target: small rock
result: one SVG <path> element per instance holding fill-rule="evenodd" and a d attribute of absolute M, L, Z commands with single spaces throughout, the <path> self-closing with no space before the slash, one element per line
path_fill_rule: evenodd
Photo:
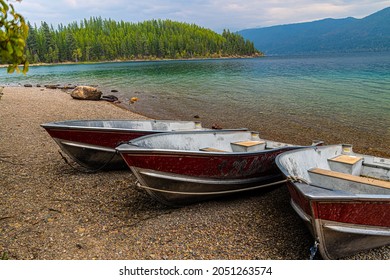
<path fill-rule="evenodd" d="M 222 127 L 218 124 L 213 124 L 212 127 L 212 129 L 222 129 Z"/>
<path fill-rule="evenodd" d="M 132 104 L 136 102 L 137 100 L 138 102 L 138 98 L 136 97 L 132 97 L 129 102 L 130 103 Z"/>
<path fill-rule="evenodd" d="M 59 85 L 49 84 L 48 85 L 44 85 L 45 88 L 52 89 L 57 89 Z"/>
<path fill-rule="evenodd" d="M 117 97 L 113 95 L 104 95 L 106 96 L 102 96 L 101 99 L 106 101 L 113 102 L 118 101 L 118 97 Z"/>
<path fill-rule="evenodd" d="M 77 87 L 73 85 L 65 85 L 63 86 L 59 86 L 56 88 L 61 89 L 67 90 L 70 89 L 74 89 Z"/>

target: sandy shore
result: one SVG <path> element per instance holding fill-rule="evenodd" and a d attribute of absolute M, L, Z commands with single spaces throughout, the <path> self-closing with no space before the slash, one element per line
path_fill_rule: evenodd
<path fill-rule="evenodd" d="M 36 88 L 9 88 L 4 89 L 0 104 L 0 257 L 19 260 L 40 259 L 73 260 L 88 259 L 168 259 L 173 260 L 182 259 L 217 260 L 230 259 L 308 259 L 313 239 L 289 204 L 289 196 L 286 187 L 259 191 L 237 197 L 199 203 L 180 208 L 169 208 L 156 202 L 135 186 L 135 179 L 129 171 L 118 171 L 87 174 L 75 171 L 62 160 L 56 144 L 40 125 L 47 122 L 69 119 L 111 118 L 116 119 L 146 119 L 141 116 L 104 101 L 75 101 L 64 91 Z M 390 246 L 358 254 L 348 259 L 390 259 Z"/>

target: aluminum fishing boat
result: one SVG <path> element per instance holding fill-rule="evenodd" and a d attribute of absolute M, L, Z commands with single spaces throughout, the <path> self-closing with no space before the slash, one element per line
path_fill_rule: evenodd
<path fill-rule="evenodd" d="M 144 135 L 173 131 L 182 131 L 193 130 L 197 131 L 204 130 L 200 122 L 189 121 L 161 120 L 68 120 L 66 121 L 52 122 L 41 125 L 49 134 L 66 154 L 81 166 L 92 171 L 103 169 L 116 169 L 127 168 L 120 155 L 115 152 L 115 147 L 120 144 Z"/>
<path fill-rule="evenodd" d="M 338 259 L 368 249 L 390 244 L 390 159 L 353 153 L 351 145 L 331 145 L 333 146 L 312 147 L 294 151 L 290 151 L 278 156 L 275 162 L 288 180 L 287 184 L 291 197 L 291 204 L 293 208 L 308 226 L 315 239 L 315 243 L 312 258 L 317 247 L 323 259 Z"/>
<path fill-rule="evenodd" d="M 195 132 L 175 132 L 151 135 L 138 138 L 118 146 L 117 150 L 138 179 L 139 186 L 143 188 L 153 197 L 165 204 L 172 205 L 181 205 L 224 195 L 280 184 L 281 174 L 274 161 L 277 155 L 285 151 L 298 148 L 298 146 L 261 139 L 257 132 L 245 131 L 199 131 Z"/>

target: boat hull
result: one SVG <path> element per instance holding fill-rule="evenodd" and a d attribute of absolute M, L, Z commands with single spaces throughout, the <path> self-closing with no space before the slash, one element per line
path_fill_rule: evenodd
<path fill-rule="evenodd" d="M 287 147 L 284 149 L 278 149 L 274 151 L 265 151 L 260 153 L 216 154 L 210 155 L 206 153 L 194 153 L 182 151 L 170 152 L 138 152 L 134 150 L 130 152 L 121 152 L 122 156 L 137 178 L 141 186 L 153 197 L 165 204 L 172 205 L 181 205 L 210 199 L 238 192 L 246 191 L 273 185 L 279 185 L 282 178 L 281 174 L 275 163 L 275 157 L 280 153 L 294 147 Z"/>
<path fill-rule="evenodd" d="M 152 120 L 81 120 L 77 121 L 68 121 L 48 123 L 41 125 L 55 141 L 63 151 L 73 160 L 83 167 L 90 170 L 111 169 L 123 169 L 128 168 L 120 155 L 116 152 L 115 148 L 122 143 L 125 143 L 139 137 L 156 133 L 161 133 L 173 130 L 203 130 L 199 122 Z"/>
<path fill-rule="evenodd" d="M 64 152 L 74 161 L 84 168 L 91 170 L 98 170 L 103 169 L 116 170 L 125 169 L 128 167 L 120 155 L 113 148 L 101 146 L 96 146 L 88 144 L 84 142 L 75 142 L 57 138 L 53 138 L 60 148 Z"/>
<path fill-rule="evenodd" d="M 364 162 L 360 166 L 360 175 L 351 175 L 333 171 L 332 166 L 334 159 L 348 154 L 343 154 L 344 149 L 342 145 L 307 148 L 286 153 L 277 157 L 276 162 L 284 177 L 288 179 L 287 186 L 290 194 L 292 207 L 305 223 L 314 237 L 321 255 L 325 259 L 339 259 L 366 250 L 384 246 L 390 244 L 390 199 L 389 178 L 390 162 L 386 159 L 365 155 L 355 154 L 350 151 L 352 158 Z M 328 173 L 324 177 L 312 173 L 319 169 L 327 169 Z M 353 172 L 348 162 L 349 171 Z"/>
<path fill-rule="evenodd" d="M 120 144 L 139 137 L 151 134 L 151 132 L 136 132 L 122 131 L 108 132 L 96 130 L 68 129 L 69 128 L 59 129 L 52 129 L 48 128 L 47 131 L 63 151 L 73 160 L 83 167 L 89 169 L 125 169 L 127 166 L 120 155 L 116 152 L 115 147 Z"/>
<path fill-rule="evenodd" d="M 147 193 L 160 202 L 170 206 L 178 206 L 225 196 L 233 195 L 238 192 L 251 191 L 256 189 L 274 186 L 281 184 L 282 177 L 278 174 L 247 179 L 209 179 L 186 176 L 180 176 L 176 174 L 159 172 L 152 170 L 131 167 L 132 172 L 135 174 L 139 182 L 139 186 L 147 191 Z"/>
<path fill-rule="evenodd" d="M 316 239 L 321 256 L 325 259 L 337 259 L 366 250 L 383 246 L 390 244 L 390 198 L 366 197 L 336 197 L 331 195 L 313 196 L 307 196 L 293 183 L 288 183 L 292 206 L 306 224 L 312 234 Z"/>

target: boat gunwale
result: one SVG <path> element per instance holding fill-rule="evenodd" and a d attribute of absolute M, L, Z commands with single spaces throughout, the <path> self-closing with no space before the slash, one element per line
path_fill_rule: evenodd
<path fill-rule="evenodd" d="M 310 184 L 294 182 L 290 182 L 292 183 L 294 188 L 310 200 L 319 201 L 326 201 L 334 203 L 337 202 L 363 201 L 390 202 L 390 195 L 370 194 L 356 194 L 342 191 L 338 190 L 334 190 Z M 302 190 L 302 185 L 309 186 L 316 189 L 320 189 L 324 190 L 327 194 L 315 194 Z"/>
<path fill-rule="evenodd" d="M 269 149 L 265 149 L 257 151 L 245 151 L 241 152 L 225 151 L 209 151 L 195 150 L 173 149 L 152 148 L 144 147 L 137 145 L 137 142 L 143 141 L 145 139 L 159 137 L 179 135 L 183 135 L 198 134 L 198 135 L 211 133 L 216 134 L 225 134 L 237 132 L 243 132 L 248 134 L 253 133 L 259 134 L 257 131 L 252 131 L 245 129 L 227 129 L 209 130 L 187 131 L 178 131 L 166 132 L 158 134 L 154 134 L 142 136 L 119 145 L 115 148 L 117 152 L 125 154 L 144 154 L 148 153 L 159 154 L 172 154 L 195 155 L 206 155 L 221 156 L 244 155 L 253 155 L 266 154 L 286 149 L 291 149 L 295 150 L 309 146 L 303 146 L 279 142 L 265 139 L 261 138 L 259 139 L 267 142 L 278 143 L 282 144 L 285 146 L 276 147 Z"/>
<path fill-rule="evenodd" d="M 271 149 L 267 149 L 258 151 L 251 151 L 235 152 L 227 151 L 221 152 L 194 150 L 165 149 L 141 148 L 138 146 L 130 144 L 121 144 L 114 149 L 121 154 L 131 154 L 132 156 L 149 154 L 153 155 L 158 154 L 156 155 L 161 155 L 165 154 L 170 155 L 196 156 L 219 156 L 223 157 L 240 156 L 253 156 L 272 153 L 288 148 L 289 149 L 298 149 L 302 146 L 289 146 L 279 147 Z M 131 146 L 135 149 L 129 148 L 123 148 L 119 147 L 125 145 Z"/>
<path fill-rule="evenodd" d="M 57 121 L 40 124 L 42 128 L 49 129 L 76 130 L 84 130 L 91 131 L 89 130 L 120 131 L 129 131 L 133 132 L 138 131 L 143 132 L 147 132 L 151 131 L 156 132 L 167 132 L 167 130 L 159 130 L 143 129 L 120 127 L 112 127 L 96 126 L 74 125 L 74 123 L 103 122 L 111 122 L 124 123 L 128 122 L 139 123 L 178 123 L 182 124 L 189 123 L 198 124 L 201 126 L 198 128 L 188 128 L 195 131 L 210 130 L 217 130 L 210 128 L 203 128 L 201 121 L 192 121 L 170 120 L 159 120 L 155 119 L 149 120 L 123 119 L 80 119 L 82 120 L 75 119 L 71 119 L 73 120 Z M 236 130 L 243 130 L 247 128 L 239 128 Z M 175 131 L 187 131 L 185 130 L 172 130 Z"/>

